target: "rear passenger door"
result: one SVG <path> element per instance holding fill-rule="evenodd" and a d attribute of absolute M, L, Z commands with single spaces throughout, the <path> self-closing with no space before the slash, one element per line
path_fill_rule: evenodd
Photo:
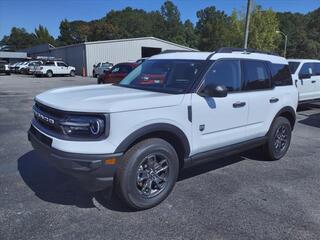
<path fill-rule="evenodd" d="M 313 75 L 311 79 L 311 83 L 312 81 L 315 85 L 314 90 L 315 90 L 314 95 L 314 99 L 320 99 L 320 62 L 317 62 L 313 64 Z"/>
<path fill-rule="evenodd" d="M 249 99 L 249 105 L 248 120 L 247 133 L 250 139 L 258 138 L 265 135 L 269 128 L 269 124 L 270 118 L 274 117 L 277 106 L 280 106 L 280 100 L 281 96 L 275 90 L 272 85 L 271 80 L 271 73 L 268 66 L 268 62 L 264 61 L 254 60 L 242 60 L 242 65 L 244 85 L 244 91 Z"/>

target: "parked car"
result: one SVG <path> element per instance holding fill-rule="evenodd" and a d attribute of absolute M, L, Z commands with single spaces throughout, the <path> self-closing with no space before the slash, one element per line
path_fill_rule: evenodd
<path fill-rule="evenodd" d="M 299 93 L 299 103 L 314 101 L 320 101 L 320 61 L 312 59 L 288 59 L 289 64 L 292 77 L 298 89 Z"/>
<path fill-rule="evenodd" d="M 55 75 L 66 75 L 75 76 L 75 67 L 71 66 L 69 66 L 65 63 L 62 61 L 46 61 L 45 63 L 39 66 L 37 66 L 35 72 L 34 70 L 34 75 L 37 76 L 46 76 L 50 78 Z"/>
<path fill-rule="evenodd" d="M 15 64 L 14 64 L 12 69 L 11 72 L 14 73 L 19 73 L 19 66 L 25 63 L 26 62 L 19 62 Z"/>
<path fill-rule="evenodd" d="M 34 74 L 34 71 L 35 73 L 37 67 L 43 64 L 43 62 L 41 61 L 30 61 L 27 66 L 25 72 L 25 74 Z"/>
<path fill-rule="evenodd" d="M 223 48 L 213 53 L 203 52 L 181 52 L 155 55 L 128 74 L 119 84 L 103 86 L 83 86 L 50 90 L 35 97 L 34 114 L 28 136 L 34 148 L 60 170 L 78 179 L 87 190 L 98 191 L 111 186 L 115 183 L 114 188 L 124 202 L 129 206 L 136 209 L 145 209 L 157 205 L 167 197 L 173 188 L 180 170 L 186 167 L 223 157 L 253 148 L 263 150 L 266 159 L 273 160 L 282 158 L 286 153 L 290 144 L 292 131 L 295 124 L 298 93 L 290 74 L 287 60 L 278 56 L 251 50 Z M 162 75 L 165 81 L 154 81 L 145 85 L 145 75 Z"/>
<path fill-rule="evenodd" d="M 94 77 L 98 77 L 102 74 L 110 70 L 113 66 L 113 64 L 108 62 L 100 62 L 96 65 L 94 65 L 93 74 L 92 72 L 93 76 Z"/>
<path fill-rule="evenodd" d="M 27 69 L 29 62 L 27 61 L 25 62 L 24 62 L 18 65 L 16 72 L 16 73 L 23 74 L 27 74 Z"/>
<path fill-rule="evenodd" d="M 6 62 L 8 61 L 0 60 L 0 73 L 5 73 L 3 74 L 9 75 L 11 74 L 9 66 L 10 65 Z"/>
<path fill-rule="evenodd" d="M 138 66 L 140 64 L 134 63 L 119 63 L 112 67 L 111 70 L 107 71 L 99 76 L 97 82 L 99 83 L 97 84 L 106 83 L 117 83 L 120 81 L 131 72 L 134 68 Z"/>

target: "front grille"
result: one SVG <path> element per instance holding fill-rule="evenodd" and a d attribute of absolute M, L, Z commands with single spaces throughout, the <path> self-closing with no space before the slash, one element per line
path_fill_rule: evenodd
<path fill-rule="evenodd" d="M 34 111 L 34 117 L 37 123 L 46 130 L 47 130 L 52 133 L 57 134 L 63 134 L 62 129 L 59 125 L 58 123 L 62 120 L 64 119 L 65 115 L 64 113 L 60 111 L 46 106 L 37 102 L 33 107 Z"/>

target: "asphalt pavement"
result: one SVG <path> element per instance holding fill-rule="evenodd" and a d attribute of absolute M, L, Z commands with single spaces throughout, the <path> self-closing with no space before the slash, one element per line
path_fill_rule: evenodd
<path fill-rule="evenodd" d="M 27 139 L 27 133 L 32 115 L 33 97 L 44 90 L 60 87 L 92 84 L 96 84 L 96 79 L 77 77 L 36 78 L 20 75 L 0 76 L 0 239 L 78 239 L 211 239 L 271 239 L 320 239 L 320 104 L 308 104 L 299 108 L 296 125 L 289 151 L 282 160 L 269 162 L 263 160 L 259 151 L 251 151 L 188 169 L 182 173 L 173 191 L 167 199 L 157 207 L 143 211 L 131 211 L 123 206 L 111 190 L 96 194 L 84 192 L 74 179 L 59 172 L 47 165 L 45 161 L 35 153 Z"/>

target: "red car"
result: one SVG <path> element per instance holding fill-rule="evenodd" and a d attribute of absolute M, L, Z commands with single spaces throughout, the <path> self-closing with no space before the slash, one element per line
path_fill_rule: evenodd
<path fill-rule="evenodd" d="M 132 62 L 134 63 L 121 63 L 117 64 L 114 66 L 108 71 L 107 71 L 103 74 L 99 75 L 98 80 L 98 84 L 105 83 L 117 83 L 120 81 L 131 72 L 134 68 L 138 66 L 140 64 Z"/>

